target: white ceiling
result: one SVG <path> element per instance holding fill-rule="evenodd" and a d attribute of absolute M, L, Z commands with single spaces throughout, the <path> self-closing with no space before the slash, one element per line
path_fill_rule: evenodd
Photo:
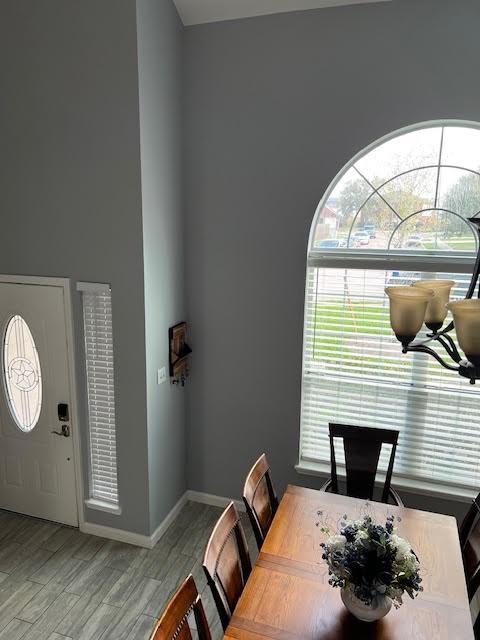
<path fill-rule="evenodd" d="M 174 0 L 176 6 L 184 25 L 189 25 L 250 17 L 262 15 L 345 5 L 350 5 L 375 2 L 382 2 L 390 0 Z"/>

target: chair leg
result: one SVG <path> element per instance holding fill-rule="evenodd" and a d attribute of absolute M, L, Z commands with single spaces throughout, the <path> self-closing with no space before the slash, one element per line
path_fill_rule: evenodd
<path fill-rule="evenodd" d="M 322 491 L 329 491 L 332 487 L 333 484 L 331 478 L 329 478 L 320 488 L 319 490 Z"/>
<path fill-rule="evenodd" d="M 396 490 L 391 487 L 390 488 L 389 493 L 395 504 L 400 507 L 404 507 L 404 503 L 399 495 Z"/>

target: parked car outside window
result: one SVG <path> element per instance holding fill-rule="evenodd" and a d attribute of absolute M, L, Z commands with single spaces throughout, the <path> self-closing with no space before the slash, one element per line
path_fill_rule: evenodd
<path fill-rule="evenodd" d="M 368 245 L 370 240 L 370 234 L 365 231 L 358 231 L 354 233 L 353 238 L 353 242 L 358 241 L 360 245 Z"/>
<path fill-rule="evenodd" d="M 319 242 L 318 247 L 321 248 L 338 248 L 340 245 L 340 241 L 337 239 L 324 239 Z"/>

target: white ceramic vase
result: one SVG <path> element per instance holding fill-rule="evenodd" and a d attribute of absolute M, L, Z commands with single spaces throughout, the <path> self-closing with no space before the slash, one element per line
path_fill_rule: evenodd
<path fill-rule="evenodd" d="M 392 600 L 387 596 L 378 596 L 369 606 L 357 598 L 351 590 L 342 588 L 341 591 L 341 598 L 346 608 L 359 620 L 367 622 L 373 622 L 387 615 L 392 606 Z"/>

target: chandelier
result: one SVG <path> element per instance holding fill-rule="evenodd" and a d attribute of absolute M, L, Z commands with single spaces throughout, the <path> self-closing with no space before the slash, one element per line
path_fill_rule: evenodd
<path fill-rule="evenodd" d="M 455 282 L 451 280 L 420 280 L 409 286 L 392 286 L 385 289 L 390 301 L 390 323 L 396 337 L 401 344 L 403 353 L 414 352 L 425 353 L 433 357 L 445 368 L 457 372 L 474 384 L 480 377 L 480 290 L 477 298 L 473 299 L 480 273 L 480 243 L 472 277 L 465 299 L 449 302 L 450 294 Z M 425 340 L 414 341 L 424 322 L 429 332 Z M 469 222 L 475 227 L 480 238 L 480 218 L 469 218 Z M 463 357 L 450 333 L 455 328 L 460 349 L 465 353 Z M 454 319 L 446 327 L 442 328 L 449 309 Z M 443 357 L 431 346 L 436 344 L 446 353 Z"/>

